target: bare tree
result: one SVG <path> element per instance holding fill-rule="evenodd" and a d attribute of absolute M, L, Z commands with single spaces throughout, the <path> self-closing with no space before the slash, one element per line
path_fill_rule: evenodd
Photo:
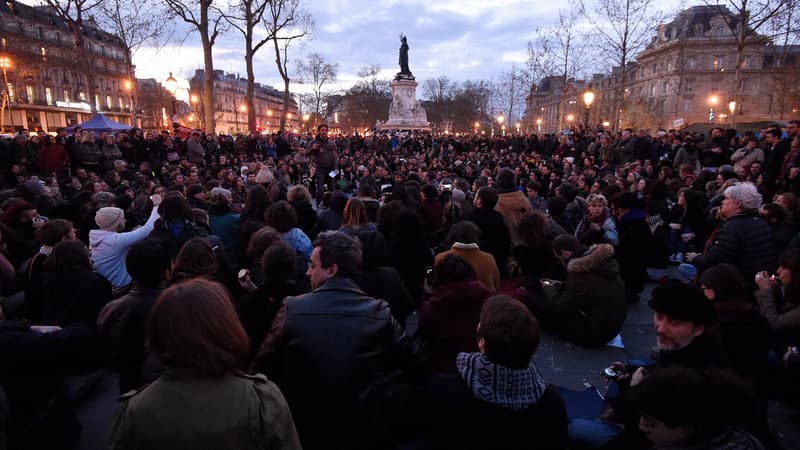
<path fill-rule="evenodd" d="M 317 53 L 312 53 L 308 55 L 306 60 L 301 60 L 297 62 L 297 72 L 303 82 L 312 86 L 312 93 L 303 97 L 304 103 L 311 109 L 314 114 L 314 119 L 313 126 L 316 127 L 318 120 L 326 115 L 326 99 L 330 93 L 326 91 L 326 86 L 336 81 L 339 67 L 338 63 L 327 63 L 322 56 Z"/>
<path fill-rule="evenodd" d="M 217 7 L 214 0 L 164 0 L 167 7 L 182 20 L 191 25 L 200 36 L 204 57 L 204 76 L 202 97 L 204 108 L 204 123 L 209 130 L 214 131 L 216 123 L 214 113 L 214 87 L 213 83 L 214 71 L 212 50 L 218 36 L 226 30 L 221 10 Z"/>
<path fill-rule="evenodd" d="M 745 48 L 754 45 L 763 45 L 769 42 L 769 36 L 764 35 L 759 32 L 786 8 L 787 0 L 718 0 L 706 3 L 717 10 L 721 24 L 715 23 L 713 18 L 711 34 L 721 35 L 722 27 L 726 28 L 730 38 L 736 50 L 736 60 L 732 100 L 737 107 L 737 111 L 732 111 L 730 123 L 732 128 L 736 128 L 736 115 L 741 109 L 743 97 L 743 71 L 746 65 Z"/>
<path fill-rule="evenodd" d="M 614 86 L 613 99 L 613 119 L 614 127 L 619 127 L 624 95 L 629 79 L 629 64 L 639 52 L 643 50 L 650 39 L 653 26 L 661 22 L 664 14 L 655 9 L 656 0 L 599 0 L 588 9 L 585 0 L 581 0 L 580 9 L 587 12 L 586 16 L 593 27 L 592 39 L 607 61 L 618 67 L 618 77 Z"/>
<path fill-rule="evenodd" d="M 96 100 L 95 73 L 94 59 L 89 56 L 85 42 L 84 35 L 84 25 L 88 13 L 97 8 L 103 0 L 46 0 L 46 5 L 50 7 L 54 13 L 64 21 L 72 34 L 73 38 L 73 47 L 78 57 L 78 60 L 76 65 L 86 78 L 87 83 L 88 99 L 92 113 L 96 115 L 98 106 Z"/>
<path fill-rule="evenodd" d="M 372 128 L 377 120 L 387 120 L 391 98 L 389 81 L 380 77 L 381 66 L 374 64 L 362 67 L 357 74 L 361 79 L 356 85 L 349 89 L 343 101 L 346 109 L 347 115 L 356 129 Z"/>
<path fill-rule="evenodd" d="M 512 64 L 510 70 L 501 73 L 498 80 L 495 84 L 496 93 L 495 98 L 498 108 L 504 115 L 510 127 L 521 118 L 525 103 L 525 99 L 531 88 L 531 79 L 529 73 L 516 66 L 516 64 Z"/>
<path fill-rule="evenodd" d="M 533 44 L 535 48 L 540 49 L 540 54 L 544 61 L 540 66 L 551 71 L 551 76 L 556 76 L 559 80 L 560 97 L 557 111 L 558 123 L 559 128 L 564 124 L 564 104 L 568 95 L 573 89 L 572 82 L 580 70 L 585 68 L 586 42 L 582 26 L 583 14 L 578 4 L 571 0 L 566 9 L 559 10 L 557 25 L 547 29 L 537 30 L 537 37 Z"/>
<path fill-rule="evenodd" d="M 279 73 L 284 83 L 283 102 L 283 109 L 280 119 L 279 131 L 283 132 L 285 128 L 288 112 L 290 97 L 289 87 L 290 83 L 289 68 L 289 49 L 291 45 L 310 36 L 313 25 L 313 19 L 310 13 L 304 8 L 304 0 L 273 0 L 268 2 L 268 7 L 263 22 L 268 35 L 274 46 L 275 62 Z"/>
<path fill-rule="evenodd" d="M 441 76 L 433 79 L 428 79 L 423 82 L 423 95 L 427 101 L 426 110 L 429 120 L 432 122 L 434 129 L 439 130 L 451 128 L 453 101 L 456 90 L 456 85 L 445 76 Z"/>
<path fill-rule="evenodd" d="M 162 22 L 153 20 L 153 17 L 168 17 L 167 10 L 162 2 L 155 0 L 141 0 L 137 1 L 117 0 L 103 0 L 99 5 L 100 13 L 97 18 L 106 29 L 111 30 L 120 40 L 126 51 L 126 61 L 129 79 L 131 84 L 135 78 L 133 67 L 133 55 L 145 44 L 158 48 L 164 45 L 172 37 Z M 131 116 L 132 124 L 135 124 L 135 112 Z M 136 89 L 134 89 L 131 93 L 135 98 Z M 130 110 L 135 111 L 133 105 Z M 134 97 L 133 104 L 137 103 Z"/>
<path fill-rule="evenodd" d="M 784 0 L 785 9 L 766 23 L 766 34 L 770 35 L 771 46 L 766 47 L 766 51 L 770 53 L 771 61 L 771 67 L 773 71 L 773 92 L 770 104 L 770 115 L 781 120 L 785 119 L 787 107 L 793 100 L 797 101 L 797 94 L 792 91 L 791 86 L 796 86 L 800 80 L 796 67 L 792 65 L 789 58 L 792 48 L 800 42 L 800 2 L 796 0 Z"/>
<path fill-rule="evenodd" d="M 262 24 L 268 5 L 272 2 L 269 0 L 242 0 L 231 4 L 229 12 L 224 15 L 224 19 L 234 28 L 240 32 L 244 38 L 245 49 L 244 56 L 246 67 L 247 79 L 245 99 L 245 104 L 247 108 L 247 116 L 248 130 L 251 132 L 256 129 L 256 112 L 253 99 L 255 84 L 255 80 L 253 60 L 256 53 L 260 49 L 274 37 L 269 33 L 260 40 L 256 38 L 256 28 Z"/>

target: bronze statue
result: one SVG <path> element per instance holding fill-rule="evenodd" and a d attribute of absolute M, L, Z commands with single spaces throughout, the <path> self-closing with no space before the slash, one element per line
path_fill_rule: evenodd
<path fill-rule="evenodd" d="M 401 70 L 400 73 L 401 74 L 412 76 L 408 63 L 408 53 L 409 47 L 407 43 L 407 39 L 405 35 L 401 34 L 400 36 L 401 42 L 401 46 L 399 50 L 399 62 Z"/>

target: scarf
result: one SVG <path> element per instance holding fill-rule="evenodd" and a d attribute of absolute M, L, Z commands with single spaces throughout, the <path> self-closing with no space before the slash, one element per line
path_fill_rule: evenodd
<path fill-rule="evenodd" d="M 477 353 L 460 353 L 456 359 L 457 370 L 463 380 L 478 399 L 482 400 L 513 411 L 522 411 L 537 403 L 546 389 L 546 384 L 541 374 L 534 364 L 533 357 L 527 369 L 513 369 L 491 362 L 484 354 Z"/>

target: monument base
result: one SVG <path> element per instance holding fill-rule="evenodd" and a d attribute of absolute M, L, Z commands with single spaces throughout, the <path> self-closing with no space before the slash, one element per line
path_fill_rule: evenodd
<path fill-rule="evenodd" d="M 430 131 L 431 128 L 427 120 L 427 114 L 420 102 L 416 100 L 416 89 L 418 85 L 412 75 L 404 74 L 398 74 L 394 81 L 390 83 L 392 90 L 392 101 L 388 120 L 378 125 L 377 129 L 381 131 L 394 130 L 400 130 L 409 131 L 413 130 Z"/>

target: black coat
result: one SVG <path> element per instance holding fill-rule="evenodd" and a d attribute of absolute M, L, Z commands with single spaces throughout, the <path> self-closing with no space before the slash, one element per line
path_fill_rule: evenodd
<path fill-rule="evenodd" d="M 100 310 L 112 299 L 112 288 L 110 282 L 100 274 L 89 270 L 70 270 L 61 272 L 45 272 L 42 277 L 44 287 L 42 321 L 42 325 L 55 325 L 63 327 L 75 323 L 82 323 L 95 327 Z"/>
<path fill-rule="evenodd" d="M 633 209 L 618 222 L 617 227 L 619 238 L 619 244 L 616 249 L 615 254 L 620 267 L 620 275 L 626 286 L 626 291 L 630 294 L 640 292 L 647 277 L 646 269 L 648 260 L 648 254 L 652 241 L 652 235 L 645 219 L 645 211 L 638 209 Z"/>
<path fill-rule="evenodd" d="M 756 387 L 763 389 L 768 365 L 768 356 L 770 349 L 770 327 L 768 322 L 750 302 L 745 300 L 734 302 L 719 302 L 715 303 L 717 310 L 717 319 L 719 330 L 731 368 L 743 377 L 753 382 Z M 725 307 L 730 305 L 734 307 Z"/>
<path fill-rule="evenodd" d="M 423 388 L 420 409 L 422 415 L 424 435 L 430 450 L 471 450 L 500 449 L 504 450 L 527 449 L 564 449 L 567 443 L 567 420 L 565 404 L 558 394 L 548 387 L 537 403 L 522 411 L 512 411 L 476 398 L 458 374 L 439 374 L 428 380 Z"/>
<path fill-rule="evenodd" d="M 613 247 L 608 244 L 599 244 L 587 255 L 571 260 L 567 265 L 568 275 L 562 286 L 551 286 L 544 289 L 545 298 L 534 296 L 531 305 L 532 312 L 545 324 L 554 327 L 567 339 L 580 345 L 593 346 L 602 346 L 616 336 L 620 331 L 626 317 L 627 307 L 624 285 L 619 276 L 619 266 L 613 258 Z"/>
<path fill-rule="evenodd" d="M 387 303 L 367 296 L 352 280 L 344 278 L 332 278 L 310 293 L 285 299 L 276 316 L 273 325 L 252 365 L 254 370 L 265 374 L 279 386 L 289 404 L 304 449 L 370 449 L 379 447 L 375 440 L 384 437 L 371 435 L 369 425 L 372 418 L 361 412 L 365 406 L 361 401 L 381 375 L 397 367 L 414 368 L 419 354 L 418 348 L 392 317 Z"/>
<path fill-rule="evenodd" d="M 112 366 L 120 373 L 119 384 L 121 393 L 140 388 L 158 378 L 164 368 L 153 357 L 149 358 L 145 348 L 147 321 L 148 316 L 156 300 L 163 290 L 159 287 L 142 287 L 134 283 L 128 294 L 107 304 L 100 313 L 97 324 L 98 330 L 106 340 L 110 348 Z"/>
<path fill-rule="evenodd" d="M 756 273 L 764 270 L 772 274 L 777 267 L 777 258 L 769 225 L 756 215 L 745 213 L 739 213 L 726 220 L 713 236 L 711 244 L 705 254 L 696 256 L 691 262 L 701 273 L 707 269 L 720 263 L 728 263 L 737 268 L 748 292 L 753 293 L 756 289 L 754 278 Z"/>
<path fill-rule="evenodd" d="M 480 239 L 478 243 L 481 250 L 491 254 L 494 258 L 501 275 L 506 273 L 506 268 L 507 262 L 511 249 L 511 240 L 507 226 L 502 215 L 493 208 L 481 207 L 483 208 L 475 208 L 472 213 L 467 219 L 477 225 L 481 231 Z"/>

